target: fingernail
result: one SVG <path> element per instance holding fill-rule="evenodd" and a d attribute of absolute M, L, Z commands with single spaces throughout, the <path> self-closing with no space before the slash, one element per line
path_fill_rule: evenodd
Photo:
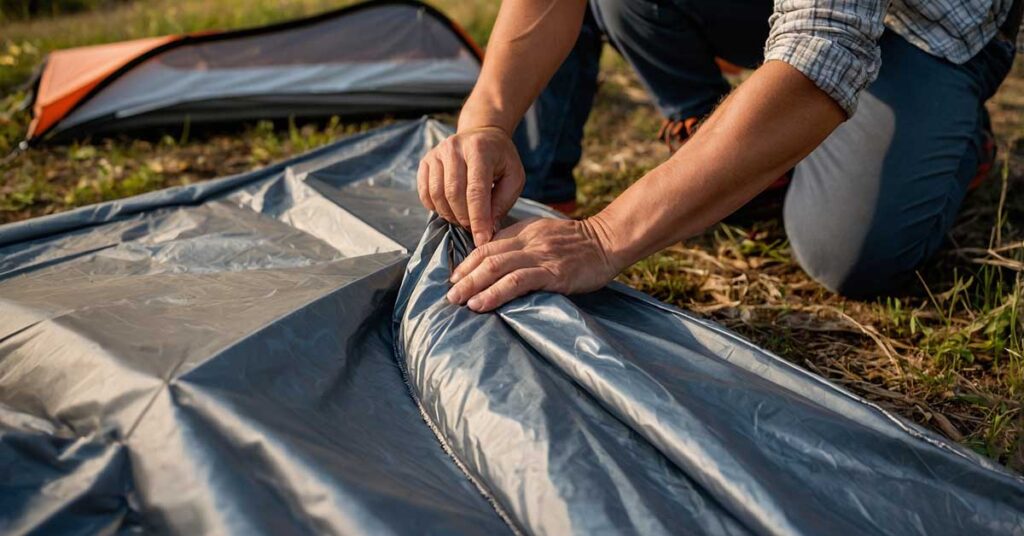
<path fill-rule="evenodd" d="M 450 277 L 450 282 L 452 283 L 456 283 L 461 279 L 461 275 L 457 271 L 453 271 L 453 272 Z"/>
<path fill-rule="evenodd" d="M 476 246 L 480 246 L 486 243 L 488 238 L 486 234 L 482 232 L 474 233 L 474 241 Z"/>
<path fill-rule="evenodd" d="M 477 296 L 475 296 L 469 300 L 467 304 L 469 308 L 474 310 L 478 310 L 482 304 L 481 303 L 482 300 Z"/>
<path fill-rule="evenodd" d="M 450 289 L 446 296 L 449 302 L 453 304 L 458 304 L 459 302 L 458 298 L 458 294 L 454 288 Z"/>

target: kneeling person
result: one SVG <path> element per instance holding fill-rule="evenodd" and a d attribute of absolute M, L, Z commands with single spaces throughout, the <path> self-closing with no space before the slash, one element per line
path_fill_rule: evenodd
<path fill-rule="evenodd" d="M 698 233 L 733 212 L 795 168 L 784 204 L 784 222 L 796 259 L 809 274 L 832 291 L 856 297 L 874 296 L 894 289 L 940 246 L 970 185 L 992 159 L 992 140 L 984 105 L 1011 69 L 1023 0 L 910 0 L 900 3 L 846 0 L 777 0 L 739 0 L 725 5 L 709 0 L 506 0 L 500 9 L 480 78 L 459 118 L 458 132 L 423 157 L 418 176 L 419 196 L 426 207 L 472 231 L 477 248 L 455 271 L 449 299 L 478 311 L 489 310 L 530 291 L 581 292 L 599 288 L 636 260 Z M 582 132 L 595 92 L 600 51 L 604 36 L 629 61 L 667 119 L 662 135 L 676 150 L 672 157 L 636 182 L 599 214 L 581 221 L 542 219 L 515 225 L 492 236 L 496 224 L 521 194 L 554 205 L 571 203 L 576 194 L 571 171 L 579 160 Z M 758 69 L 731 94 L 715 58 Z"/>

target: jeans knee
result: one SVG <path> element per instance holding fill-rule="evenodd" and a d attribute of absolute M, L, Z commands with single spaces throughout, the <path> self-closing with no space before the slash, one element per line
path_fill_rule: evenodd
<path fill-rule="evenodd" d="M 591 11 L 598 27 L 615 47 L 621 49 L 639 49 L 656 43 L 650 41 L 661 31 L 682 31 L 682 11 L 674 4 L 649 0 L 590 0 Z"/>
<path fill-rule="evenodd" d="M 812 229 L 787 226 L 793 256 L 802 269 L 817 282 L 832 292 L 847 297 L 857 299 L 871 299 L 879 296 L 901 294 L 911 281 L 914 270 L 923 258 L 920 248 L 907 248 L 897 244 L 898 240 L 878 237 L 870 238 L 862 243 L 838 239 L 817 233 Z"/>

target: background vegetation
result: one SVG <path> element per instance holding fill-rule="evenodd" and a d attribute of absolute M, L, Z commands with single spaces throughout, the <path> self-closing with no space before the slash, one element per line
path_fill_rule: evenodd
<path fill-rule="evenodd" d="M 68 14 L 105 7 L 109 7 L 124 0 L 0 0 L 0 22 L 26 19 L 45 16 L 54 17 L 64 14 Z"/>
<path fill-rule="evenodd" d="M 901 296 L 868 303 L 833 297 L 802 273 L 793 260 L 777 216 L 752 223 L 719 225 L 704 235 L 655 255 L 628 269 L 622 280 L 659 298 L 718 321 L 784 357 L 898 413 L 1020 471 L 1024 468 L 1024 170 L 1024 69 L 1020 63 L 989 106 L 999 141 L 1000 162 L 989 181 L 967 200 L 946 248 L 920 272 L 918 284 Z M 0 166 L 0 223 L 51 213 L 87 204 L 252 169 L 375 125 L 338 118 L 315 124 L 259 122 L 232 132 L 190 136 L 180 131 L 157 139 L 100 139 L 36 149 Z M 246 27 L 307 15 L 349 3 L 329 0 L 158 0 L 142 2 L 72 0 L 30 3 L 41 7 L 22 9 L 27 0 L 0 0 L 0 153 L 5 153 L 23 137 L 29 114 L 20 107 L 26 93 L 19 89 L 50 49 L 200 29 Z M 584 158 L 578 170 L 580 217 L 597 211 L 632 182 L 669 155 L 654 139 L 660 120 L 627 65 L 609 49 L 603 60 L 601 87 L 586 133 Z M 491 0 L 434 0 L 435 4 L 461 23 L 475 39 L 484 44 L 499 3 Z M 96 8 L 72 14 L 52 16 L 82 8 Z M 46 16 L 11 21 L 41 12 Z"/>

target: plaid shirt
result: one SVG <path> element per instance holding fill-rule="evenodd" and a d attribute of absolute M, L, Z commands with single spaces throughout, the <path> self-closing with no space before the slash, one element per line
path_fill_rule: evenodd
<path fill-rule="evenodd" d="M 1011 9 L 1012 0 L 776 0 L 770 23 L 771 28 L 765 51 L 765 60 L 780 60 L 796 68 L 839 103 L 852 116 L 859 94 L 876 78 L 882 59 L 877 42 L 886 27 L 925 52 L 957 64 L 965 63 L 984 47 L 996 34 Z"/>

